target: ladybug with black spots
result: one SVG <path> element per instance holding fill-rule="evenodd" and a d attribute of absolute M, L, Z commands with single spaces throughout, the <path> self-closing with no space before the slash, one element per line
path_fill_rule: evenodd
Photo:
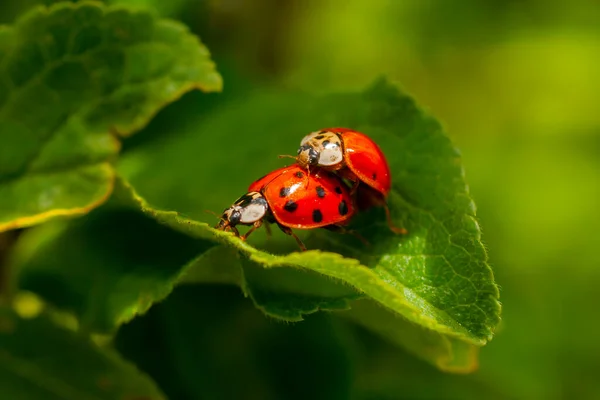
<path fill-rule="evenodd" d="M 358 190 L 357 197 L 358 204 L 364 209 L 373 206 L 381 206 L 385 208 L 388 224 L 391 230 L 399 235 L 407 233 L 405 229 L 394 226 L 386 200 L 391 188 L 391 175 L 389 166 L 383 153 L 377 144 L 370 138 L 364 134 L 351 129 L 338 127 L 323 129 L 309 134 L 302 139 L 297 153 L 296 160 L 298 164 L 310 172 L 312 167 L 317 167 L 329 171 L 334 171 L 341 177 L 353 182 L 352 195 Z M 363 184 L 359 190 L 359 183 Z"/>
<path fill-rule="evenodd" d="M 348 186 L 336 174 L 323 170 L 317 171 L 313 174 L 308 175 L 305 169 L 298 165 L 277 169 L 249 185 L 248 193 L 239 198 L 232 206 L 224 210 L 216 229 L 232 231 L 243 240 L 265 223 L 276 223 L 283 232 L 294 237 L 303 252 L 307 248 L 291 229 L 308 229 L 323 228 L 344 233 L 354 233 L 344 228 L 356 211 Z M 245 235 L 240 236 L 237 225 L 245 225 L 252 226 Z"/>

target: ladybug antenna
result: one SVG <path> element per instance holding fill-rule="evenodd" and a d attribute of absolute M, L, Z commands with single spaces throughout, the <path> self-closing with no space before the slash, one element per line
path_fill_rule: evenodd
<path fill-rule="evenodd" d="M 389 227 L 392 232 L 398 235 L 403 235 L 408 233 L 408 232 L 405 228 L 397 227 L 392 220 L 391 214 L 388 205 L 386 204 L 388 203 L 384 204 L 384 210 L 385 208 L 387 222 Z"/>
<path fill-rule="evenodd" d="M 220 215 L 211 210 L 204 210 L 204 212 L 211 214 L 215 216 L 220 219 L 221 217 Z"/>
<path fill-rule="evenodd" d="M 297 157 L 290 155 L 279 155 L 278 158 L 289 158 L 296 159 Z"/>

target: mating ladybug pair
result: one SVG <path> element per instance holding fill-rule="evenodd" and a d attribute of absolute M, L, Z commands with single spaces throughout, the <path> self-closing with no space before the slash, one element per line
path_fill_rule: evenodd
<path fill-rule="evenodd" d="M 222 230 L 230 230 L 240 237 L 236 225 L 251 225 L 250 230 L 240 238 L 244 240 L 265 222 L 277 224 L 283 232 L 294 237 L 302 250 L 306 250 L 304 243 L 293 233 L 292 228 L 303 229 L 324 228 L 341 232 L 351 232 L 344 228 L 358 208 L 364 209 L 374 206 L 384 206 L 389 227 L 394 233 L 407 233 L 404 229 L 398 228 L 393 225 L 386 199 L 391 187 L 391 179 L 389 167 L 383 154 L 377 145 L 366 135 L 346 128 L 330 128 L 311 133 L 302 139 L 296 158 L 297 164 L 276 170 L 257 180 L 249 186 L 249 192 L 241 197 L 230 207 L 224 211 L 216 228 Z M 344 179 L 352 183 L 351 188 L 346 184 Z"/>

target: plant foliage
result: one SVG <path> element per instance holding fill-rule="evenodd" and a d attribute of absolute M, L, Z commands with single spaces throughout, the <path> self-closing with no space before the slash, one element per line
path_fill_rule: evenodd
<path fill-rule="evenodd" d="M 77 390 L 91 398 L 106 396 L 85 385 L 92 379 L 103 381 L 105 375 L 94 368 L 84 377 L 45 364 L 33 373 L 31 355 L 22 352 L 35 328 L 52 339 L 35 345 L 51 359 L 70 341 L 83 347 L 72 356 L 95 361 L 112 351 L 92 344 L 86 334 L 115 334 L 123 324 L 135 320 L 181 285 L 235 284 L 257 309 L 272 319 L 301 323 L 310 314 L 325 311 L 362 326 L 445 371 L 468 372 L 477 367 L 477 349 L 489 342 L 500 319 L 499 295 L 489 263 L 459 154 L 437 121 L 419 108 L 412 99 L 383 77 L 363 91 L 319 95 L 265 88 L 227 102 L 216 111 L 169 122 L 171 130 L 119 156 L 120 140 L 143 128 L 160 109 L 192 89 L 219 91 L 222 82 L 205 46 L 180 23 L 159 18 L 153 13 L 91 2 L 37 8 L 0 33 L 0 230 L 42 225 L 23 232 L 11 257 L 13 293 L 32 291 L 51 307 L 74 316 L 81 338 L 54 326 L 48 316 L 24 321 L 10 309 L 3 310 L 8 359 L 0 354 L 0 362 L 19 366 L 44 389 L 64 397 L 57 381 L 78 381 Z M 390 163 L 394 184 L 388 200 L 395 224 L 407 228 L 408 235 L 394 235 L 388 230 L 382 208 L 371 209 L 354 218 L 351 227 L 369 240 L 368 246 L 351 236 L 319 230 L 300 233 L 310 249 L 300 253 L 291 239 L 280 233 L 269 239 L 257 232 L 246 243 L 231 234 L 211 228 L 217 222 L 203 210 L 220 211 L 245 192 L 249 182 L 282 165 L 277 154 L 293 154 L 303 134 L 329 126 L 347 126 L 368 134 L 381 146 Z M 103 365 L 109 389 L 129 387 L 128 374 L 148 389 L 147 397 L 163 398 L 148 379 L 120 361 Z M 9 336 L 22 329 L 17 340 Z M 75 219 L 53 217 L 83 215 Z"/>

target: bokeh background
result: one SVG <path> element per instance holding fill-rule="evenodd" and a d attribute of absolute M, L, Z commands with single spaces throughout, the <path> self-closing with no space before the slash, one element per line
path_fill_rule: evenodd
<path fill-rule="evenodd" d="M 117 343 L 123 353 L 151 375 L 172 399 L 202 398 L 447 399 L 600 399 L 600 58 L 600 3 L 596 0 L 451 0 L 287 0 L 116 0 L 111 2 L 154 6 L 161 14 L 184 21 L 208 46 L 224 78 L 225 88 L 222 94 L 191 93 L 161 112 L 146 130 L 125 143 L 124 154 L 178 135 L 171 126 L 204 118 L 264 87 L 296 88 L 314 92 L 361 90 L 383 73 L 397 82 L 422 106 L 439 119 L 460 150 L 501 294 L 503 321 L 494 340 L 480 351 L 480 369 L 472 375 L 446 375 L 365 331 L 350 336 L 340 322 L 319 312 L 300 324 L 286 325 L 264 318 L 234 287 L 178 288 L 169 299 L 121 330 Z M 6 23 L 37 1 L 1 0 L 0 22 Z M 194 320 L 178 318 L 182 314 L 198 316 Z"/>

